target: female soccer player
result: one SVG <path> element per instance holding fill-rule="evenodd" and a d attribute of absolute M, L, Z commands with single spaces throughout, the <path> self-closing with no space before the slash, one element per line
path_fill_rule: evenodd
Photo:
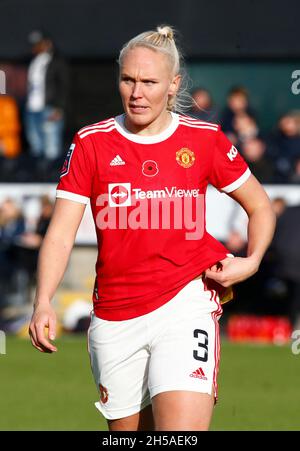
<path fill-rule="evenodd" d="M 91 366 L 100 397 L 96 406 L 107 420 L 110 430 L 208 430 L 217 393 L 217 377 L 219 362 L 219 339 L 218 320 L 222 314 L 221 299 L 231 286 L 252 276 L 257 270 L 273 235 L 275 219 L 268 197 L 239 154 L 216 124 L 200 121 L 179 113 L 182 94 L 180 56 L 174 40 L 172 27 L 165 26 L 137 35 L 122 48 L 119 58 L 119 88 L 125 114 L 84 127 L 77 133 L 68 153 L 62 170 L 54 213 L 40 252 L 38 272 L 38 282 L 30 333 L 33 346 L 42 352 L 54 352 L 58 349 L 50 342 L 55 338 L 56 318 L 50 302 L 63 275 L 86 204 L 90 201 L 96 227 L 99 249 L 93 298 L 94 305 L 88 337 Z M 205 231 L 205 192 L 209 183 L 232 197 L 246 210 L 249 220 L 247 258 L 236 258 L 230 255 L 225 247 Z M 44 327 L 49 329 L 47 338 L 44 334 Z"/>

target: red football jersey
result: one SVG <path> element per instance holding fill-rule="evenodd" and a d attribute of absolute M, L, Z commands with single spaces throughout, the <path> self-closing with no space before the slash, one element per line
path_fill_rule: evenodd
<path fill-rule="evenodd" d="M 76 135 L 65 160 L 57 190 L 57 197 L 64 198 L 84 203 L 90 201 L 96 228 L 99 252 L 96 267 L 96 278 L 93 298 L 95 315 L 108 320 L 125 320 L 151 312 L 170 300 L 189 282 L 215 263 L 225 258 L 229 251 L 205 230 L 205 194 L 209 182 L 220 191 L 228 193 L 240 187 L 249 177 L 250 171 L 242 157 L 216 124 L 205 122 L 181 115 L 172 113 L 172 121 L 168 128 L 158 135 L 144 136 L 131 133 L 124 126 L 124 114 L 83 128 Z"/>

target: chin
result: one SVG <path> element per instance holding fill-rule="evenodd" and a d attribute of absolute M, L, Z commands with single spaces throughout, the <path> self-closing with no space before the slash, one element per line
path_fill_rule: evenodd
<path fill-rule="evenodd" d="M 130 122 L 134 125 L 147 125 L 153 121 L 153 118 L 148 114 L 136 114 L 128 113 L 127 116 Z"/>

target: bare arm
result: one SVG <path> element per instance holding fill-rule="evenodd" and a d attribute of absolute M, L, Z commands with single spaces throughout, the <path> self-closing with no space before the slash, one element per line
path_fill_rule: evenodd
<path fill-rule="evenodd" d="M 49 329 L 48 333 L 49 339 L 55 339 L 56 319 L 56 315 L 50 304 L 52 298 L 64 274 L 76 236 L 86 205 L 66 199 L 57 199 L 51 221 L 41 247 L 39 254 L 37 276 L 37 288 L 34 303 L 34 311 L 29 328 L 29 332 L 33 346 L 43 352 L 52 352 L 58 350 L 46 338 L 44 332 L 45 326 Z"/>
<path fill-rule="evenodd" d="M 247 181 L 239 188 L 231 193 L 230 196 L 241 205 L 246 212 L 249 218 L 248 229 L 248 245 L 246 258 L 227 258 L 221 261 L 222 267 L 221 269 L 215 266 L 205 272 L 206 277 L 211 278 L 226 287 L 244 280 L 256 273 L 263 257 L 272 240 L 275 228 L 276 221 L 270 200 L 262 186 L 252 174 Z"/>

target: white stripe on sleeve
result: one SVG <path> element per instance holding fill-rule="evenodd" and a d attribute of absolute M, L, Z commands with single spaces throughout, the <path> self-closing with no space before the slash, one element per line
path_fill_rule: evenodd
<path fill-rule="evenodd" d="M 56 193 L 56 197 L 58 198 L 62 198 L 78 202 L 83 204 L 87 204 L 89 201 L 89 197 L 84 196 L 74 193 L 67 191 L 61 190 L 57 190 Z"/>
<path fill-rule="evenodd" d="M 221 187 L 221 191 L 226 192 L 224 193 L 229 193 L 237 189 L 248 179 L 251 174 L 251 172 L 249 168 L 247 168 L 247 170 L 236 180 L 232 183 L 222 188 Z"/>

